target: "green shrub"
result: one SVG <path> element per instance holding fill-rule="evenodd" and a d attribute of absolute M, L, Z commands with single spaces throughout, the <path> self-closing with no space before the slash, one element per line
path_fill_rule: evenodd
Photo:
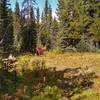
<path fill-rule="evenodd" d="M 76 46 L 77 51 L 82 52 L 87 52 L 91 51 L 90 48 L 90 46 L 88 42 L 83 38 L 82 38 L 78 44 Z"/>
<path fill-rule="evenodd" d="M 58 87 L 54 86 L 53 87 L 47 86 L 46 89 L 45 87 L 43 91 L 39 93 L 39 95 L 33 97 L 32 100 L 61 100 L 61 91 Z"/>

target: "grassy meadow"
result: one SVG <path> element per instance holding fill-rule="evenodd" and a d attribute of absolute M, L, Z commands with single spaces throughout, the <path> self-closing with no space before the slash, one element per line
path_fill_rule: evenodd
<path fill-rule="evenodd" d="M 1 100 L 3 94 L 5 96 L 5 93 L 8 93 L 6 96 L 9 97 L 14 98 L 10 100 L 17 100 L 15 99 L 22 100 L 100 100 L 100 53 L 87 53 L 67 52 L 63 53 L 49 52 L 44 52 L 44 54 L 39 56 L 28 53 L 22 54 L 18 56 L 17 57 L 17 61 L 11 65 L 9 66 L 13 66 L 15 67 L 17 72 L 15 77 L 15 72 L 10 70 L 9 69 L 8 77 L 6 77 L 1 74 L 3 79 L 5 79 L 4 82 L 5 83 L 3 88 L 1 88 L 3 92 L 0 93 L 0 98 Z M 0 72 L 1 73 L 2 73 L 1 69 Z"/>
<path fill-rule="evenodd" d="M 85 68 L 83 67 L 88 67 L 92 69 L 92 70 L 96 70 L 98 72 L 100 69 L 100 53 L 74 53 L 70 52 L 64 53 L 59 54 L 61 53 L 49 52 L 45 52 L 44 55 L 38 56 L 34 56 L 31 54 L 30 53 L 24 54 L 18 57 L 18 61 L 17 64 L 24 64 L 24 60 L 25 61 L 30 65 L 26 68 L 28 68 L 32 69 L 30 68 L 34 66 L 31 66 L 31 62 L 35 60 L 44 60 L 46 63 L 46 67 L 56 67 L 58 69 L 63 69 L 69 67 L 75 68 L 76 67 L 81 67 Z M 18 68 L 20 69 L 19 66 Z"/>
<path fill-rule="evenodd" d="M 46 66 L 46 68 L 56 68 L 56 70 L 61 71 L 67 68 L 71 68 L 73 69 L 78 68 L 82 67 L 81 68 L 88 69 L 90 69 L 88 70 L 92 72 L 92 71 L 95 72 L 98 77 L 97 77 L 94 79 L 93 80 L 94 83 L 92 87 L 93 88 L 83 89 L 82 92 L 76 92 L 75 95 L 71 96 L 71 100 L 100 100 L 100 53 L 75 53 L 71 52 L 61 53 L 49 52 L 45 52 L 43 55 L 39 56 L 34 56 L 34 55 L 29 53 L 20 55 L 18 58 L 18 61 L 15 63 L 17 67 L 16 67 L 19 72 L 23 67 L 23 69 L 27 69 L 31 70 L 38 66 L 43 66 L 38 62 L 43 62 L 44 66 Z M 64 75 L 66 76 L 66 72 Z"/>

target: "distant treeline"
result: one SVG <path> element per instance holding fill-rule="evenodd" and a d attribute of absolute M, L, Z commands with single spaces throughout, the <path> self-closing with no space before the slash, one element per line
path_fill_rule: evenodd
<path fill-rule="evenodd" d="M 20 10 L 19 5 L 19 4 L 16 0 L 14 12 L 11 8 L 10 0 L 0 0 L 0 47 L 1 51 L 26 52 L 35 52 L 36 48 L 39 47 L 45 47 L 47 51 L 48 50 L 67 51 L 69 48 L 73 50 L 80 51 L 98 51 L 100 48 L 100 2 L 96 0 L 58 0 L 58 6 L 56 12 L 57 17 L 53 17 L 52 10 L 52 8 L 48 1 L 49 0 L 45 0 L 45 5 L 41 15 L 40 12 L 39 7 L 36 7 L 36 1 L 34 0 L 23 0 L 22 7 Z"/>

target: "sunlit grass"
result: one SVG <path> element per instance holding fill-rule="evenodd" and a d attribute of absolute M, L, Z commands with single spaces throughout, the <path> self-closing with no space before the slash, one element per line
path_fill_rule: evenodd
<path fill-rule="evenodd" d="M 46 67 L 56 67 L 58 69 L 63 69 L 69 67 L 89 67 L 93 70 L 99 71 L 100 69 L 100 53 L 75 53 L 69 52 L 60 54 L 52 52 L 45 52 L 44 55 L 40 56 L 35 56 L 31 54 L 25 54 L 18 57 L 18 61 L 16 62 L 19 67 L 18 67 L 19 69 L 21 64 L 22 66 L 25 62 L 27 66 L 27 68 L 33 68 L 32 63 L 33 61 L 40 60 L 45 60 L 46 64 Z"/>
<path fill-rule="evenodd" d="M 45 57 L 45 59 L 49 64 L 50 66 L 54 66 L 58 68 L 59 69 L 69 67 L 90 67 L 96 69 L 100 69 L 100 54 L 98 53 L 73 53 L 69 52 L 69 53 L 58 54 L 52 53 L 46 53 L 44 59 Z"/>
<path fill-rule="evenodd" d="M 74 68 L 77 67 L 88 68 L 93 71 L 99 76 L 100 76 L 100 53 L 78 53 L 74 52 L 76 53 L 71 52 L 61 53 L 49 52 L 45 52 L 44 54 L 40 56 L 36 56 L 32 54 L 29 53 L 25 54 L 19 56 L 17 62 L 15 63 L 16 65 L 17 70 L 21 70 L 22 68 L 27 69 L 32 69 L 38 65 L 35 65 L 36 63 L 41 65 L 43 61 L 44 63 L 45 61 L 45 66 L 48 67 L 56 67 L 58 71 L 59 70 L 62 70 L 68 67 Z M 82 91 L 82 93 L 76 93 L 73 97 L 72 95 L 72 100 L 100 100 L 100 77 L 99 77 L 95 79 L 94 80 L 94 86 L 89 89 Z"/>
<path fill-rule="evenodd" d="M 73 96 L 72 99 L 73 100 L 100 100 L 100 88 L 96 89 L 93 88 L 91 89 L 86 90 L 81 92 L 83 93 L 78 93 Z"/>

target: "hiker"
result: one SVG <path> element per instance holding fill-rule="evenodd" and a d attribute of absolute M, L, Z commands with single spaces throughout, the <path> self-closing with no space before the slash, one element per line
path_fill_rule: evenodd
<path fill-rule="evenodd" d="M 38 48 L 36 48 L 36 55 L 43 55 L 44 49 L 40 47 Z"/>

